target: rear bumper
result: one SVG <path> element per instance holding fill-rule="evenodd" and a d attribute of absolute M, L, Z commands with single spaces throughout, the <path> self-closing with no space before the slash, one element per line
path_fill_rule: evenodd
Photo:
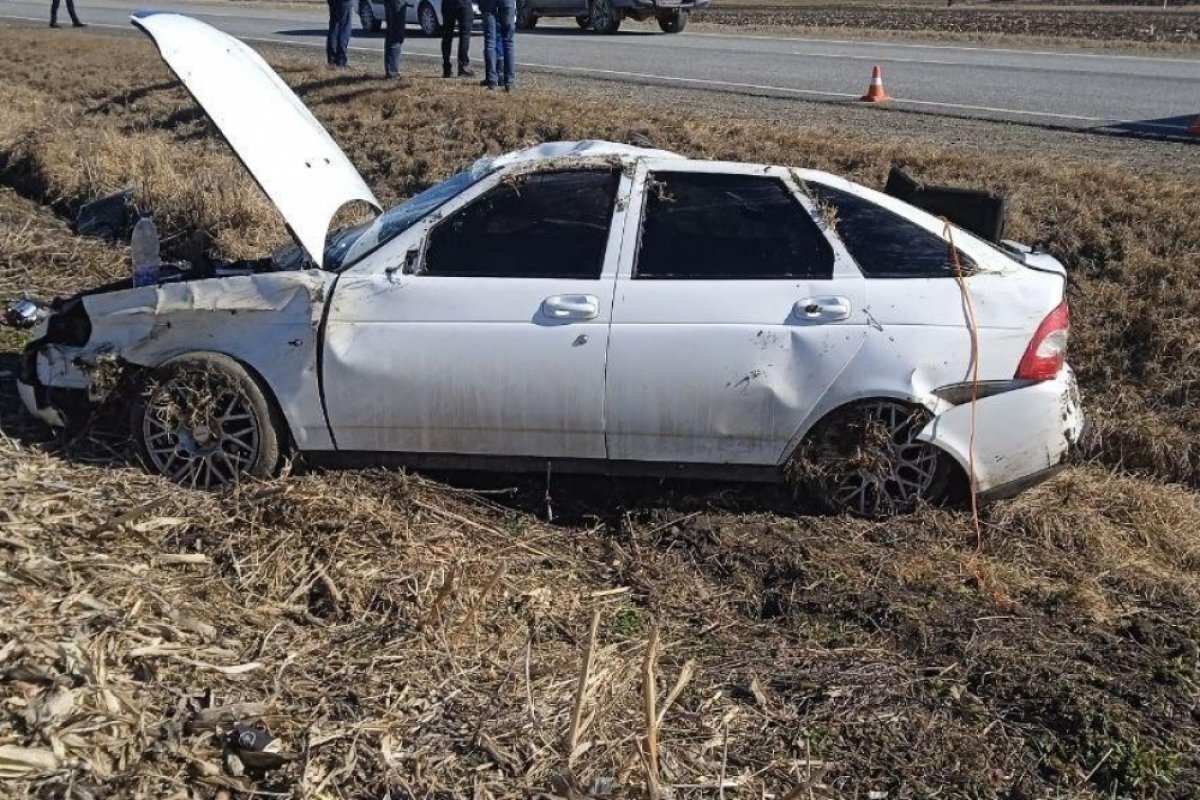
<path fill-rule="evenodd" d="M 968 476 L 973 464 L 976 490 L 981 499 L 992 500 L 1011 496 L 1046 479 L 1060 469 L 1069 453 L 1084 435 L 1085 423 L 1075 379 L 1069 367 L 1064 367 L 1056 378 L 978 400 L 974 405 L 974 421 L 972 425 L 972 404 L 968 402 L 953 407 L 936 416 L 918 437 L 937 445 L 954 457 Z M 972 427 L 974 431 L 974 444 L 972 452 Z"/>

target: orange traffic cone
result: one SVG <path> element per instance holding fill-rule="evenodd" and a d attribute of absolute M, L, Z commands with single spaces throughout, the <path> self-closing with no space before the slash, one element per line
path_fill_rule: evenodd
<path fill-rule="evenodd" d="M 860 98 L 860 101 L 877 102 L 889 101 L 893 99 L 886 92 L 883 87 L 881 70 L 879 66 L 873 66 L 872 75 L 867 94 Z"/>
<path fill-rule="evenodd" d="M 1188 130 L 1188 134 L 1195 136 L 1200 136 L 1200 115 L 1198 115 L 1194 121 L 1192 125 Z"/>

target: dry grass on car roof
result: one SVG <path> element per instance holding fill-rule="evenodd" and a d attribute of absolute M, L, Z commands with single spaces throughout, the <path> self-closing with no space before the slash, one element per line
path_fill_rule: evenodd
<path fill-rule="evenodd" d="M 482 155 L 549 139 L 591 137 L 644 142 L 694 155 L 824 167 L 879 186 L 892 159 L 904 159 L 923 178 L 1009 190 L 1016 237 L 1045 240 L 1072 270 L 1073 361 L 1084 377 L 1099 463 L 1074 467 L 1044 487 L 986 512 L 978 549 L 969 517 L 935 509 L 881 523 L 798 514 L 781 488 L 556 478 L 550 486 L 555 522 L 547 523 L 542 481 L 369 471 L 295 475 L 218 495 L 182 491 L 130 464 L 127 442 L 104 424 L 81 438 L 53 439 L 18 411 L 11 381 L 0 383 L 0 720 L 0 774 L 19 792 L 51 797 L 208 797 L 271 793 L 297 797 L 642 796 L 650 777 L 644 689 L 648 673 L 657 687 L 658 782 L 674 797 L 753 795 L 926 797 L 951 787 L 962 796 L 1174 797 L 1200 781 L 1194 742 L 1200 607 L 1197 380 L 1200 227 L 1191 183 L 1066 162 L 993 160 L 908 144 L 615 107 L 526 93 L 516 102 L 428 79 L 401 93 L 356 74 L 329 74 L 287 59 L 284 73 L 388 203 L 423 188 Z M 273 211 L 151 51 L 85 35 L 53 49 L 49 33 L 4 29 L 0 44 L 0 180 L 17 191 L 0 190 L 0 300 L 29 287 L 53 293 L 93 284 L 124 268 L 126 251 L 72 236 L 60 220 L 84 200 L 131 184 L 172 243 L 201 229 L 224 256 L 253 255 L 284 237 Z M 223 752 L 222 737 L 234 718 L 262 718 L 290 759 L 262 775 Z M 14 367 L 16 340 L 3 339 L 2 370 Z"/>

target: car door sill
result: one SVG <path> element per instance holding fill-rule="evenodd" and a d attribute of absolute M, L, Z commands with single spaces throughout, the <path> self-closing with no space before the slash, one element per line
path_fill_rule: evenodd
<path fill-rule="evenodd" d="M 765 482 L 780 482 L 784 476 L 776 465 L 757 465 L 706 463 L 690 463 L 568 458 L 548 458 L 533 456 L 505 456 L 435 453 L 352 451 L 311 451 L 304 453 L 305 460 L 315 466 L 346 468 L 360 468 L 372 466 L 386 466 L 433 470 L 472 470 L 509 473 L 544 472 L 548 464 L 555 472 L 599 475 Z"/>

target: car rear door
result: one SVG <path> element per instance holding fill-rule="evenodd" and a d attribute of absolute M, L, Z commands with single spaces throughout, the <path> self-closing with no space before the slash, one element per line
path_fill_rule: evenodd
<path fill-rule="evenodd" d="M 338 450 L 347 450 L 585 458 L 604 458 L 603 417 L 605 350 L 620 240 L 631 179 L 616 169 L 600 168 L 494 176 L 474 187 L 364 264 L 341 276 L 330 306 L 324 352 L 323 383 L 328 417 Z"/>
<path fill-rule="evenodd" d="M 865 283 L 839 243 L 825 236 L 809 201 L 786 170 L 745 165 L 662 160 L 643 162 L 637 173 L 615 292 L 606 386 L 608 448 L 610 459 L 772 465 L 784 458 L 788 443 L 863 344 L 866 320 Z"/>

